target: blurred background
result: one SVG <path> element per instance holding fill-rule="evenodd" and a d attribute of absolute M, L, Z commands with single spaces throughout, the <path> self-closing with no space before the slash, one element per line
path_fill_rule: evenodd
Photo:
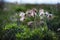
<path fill-rule="evenodd" d="M 60 38 L 60 0 L 0 0 L 0 40 L 59 40 Z M 35 14 L 36 12 L 36 16 Z M 41 19 L 42 18 L 44 19 Z"/>

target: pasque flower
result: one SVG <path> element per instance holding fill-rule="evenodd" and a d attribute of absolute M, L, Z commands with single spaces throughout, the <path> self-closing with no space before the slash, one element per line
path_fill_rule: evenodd
<path fill-rule="evenodd" d="M 19 16 L 21 17 L 25 16 L 25 13 L 24 12 L 20 12 Z"/>
<path fill-rule="evenodd" d="M 44 9 L 40 9 L 39 12 L 39 16 L 43 16 L 45 13 L 44 14 Z"/>
<path fill-rule="evenodd" d="M 26 12 L 27 16 L 32 17 L 30 16 L 34 17 L 36 14 L 36 9 L 30 9 L 32 10 L 27 10 Z"/>
<path fill-rule="evenodd" d="M 25 13 L 24 12 L 20 12 L 19 17 L 20 15 L 20 21 L 24 21 L 25 17 Z"/>

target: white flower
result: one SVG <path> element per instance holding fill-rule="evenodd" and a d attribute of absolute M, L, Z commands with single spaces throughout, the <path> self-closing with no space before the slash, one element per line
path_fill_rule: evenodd
<path fill-rule="evenodd" d="M 34 16 L 33 12 L 32 11 L 31 16 Z"/>
<path fill-rule="evenodd" d="M 23 22 L 25 18 L 26 17 L 21 17 L 20 20 L 21 21 Z"/>
<path fill-rule="evenodd" d="M 32 15 L 34 17 L 36 14 L 36 12 L 32 11 L 31 13 L 31 17 Z"/>
<path fill-rule="evenodd" d="M 39 12 L 39 16 L 43 16 L 45 13 L 44 14 L 44 9 L 40 9 Z"/>
<path fill-rule="evenodd" d="M 49 14 L 47 10 L 46 12 L 44 13 L 48 15 Z"/>
<path fill-rule="evenodd" d="M 44 12 L 44 9 L 40 9 L 39 12 Z"/>
<path fill-rule="evenodd" d="M 49 15 L 48 11 L 46 11 L 45 14 L 47 17 Z"/>
<path fill-rule="evenodd" d="M 25 16 L 25 13 L 24 12 L 20 12 L 19 16 L 21 17 Z"/>
<path fill-rule="evenodd" d="M 32 16 L 33 18 L 36 14 L 37 13 L 33 10 L 29 10 L 26 12 L 26 16 L 27 14 L 30 18 Z"/>
<path fill-rule="evenodd" d="M 47 18 L 50 19 L 53 17 L 53 14 L 48 14 Z"/>

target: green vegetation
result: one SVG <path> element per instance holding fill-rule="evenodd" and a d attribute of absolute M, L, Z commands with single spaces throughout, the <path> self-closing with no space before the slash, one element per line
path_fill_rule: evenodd
<path fill-rule="evenodd" d="M 15 4 L 7 4 L 6 6 L 8 6 L 7 8 L 9 8 L 9 10 L 6 10 L 4 11 L 2 9 L 0 10 L 0 38 L 1 40 L 59 40 L 59 38 L 60 36 L 58 36 L 58 34 L 59 32 L 57 30 L 60 27 L 60 15 L 59 14 L 60 14 L 60 11 L 59 11 L 58 10 L 56 11 L 56 9 L 59 9 L 56 7 L 56 5 L 43 5 L 43 4 L 38 6 L 38 5 L 30 5 L 30 6 L 29 5 L 15 5 Z M 27 9 L 31 9 L 31 8 L 37 8 L 37 11 L 39 8 L 42 8 L 55 15 L 54 19 L 50 21 L 49 21 L 51 25 L 50 26 L 52 27 L 49 29 L 48 26 L 46 24 L 42 27 L 42 26 L 40 26 L 38 27 L 37 25 L 35 28 L 29 28 L 29 26 L 20 22 L 20 25 L 18 27 L 17 22 L 13 22 L 10 20 L 10 17 L 16 13 L 18 13 L 19 11 L 24 11 L 24 12 L 27 11 Z M 27 18 L 25 21 L 27 22 L 34 19 L 32 18 L 31 19 Z M 34 21 L 38 21 L 36 19 Z M 39 19 L 37 18 L 39 20 Z M 9 5 L 9 6 L 8 5 Z M 57 6 L 58 6 L 58 5 Z M 33 26 L 32 26 L 33 27 Z M 60 35 L 60 34 L 59 35 Z"/>

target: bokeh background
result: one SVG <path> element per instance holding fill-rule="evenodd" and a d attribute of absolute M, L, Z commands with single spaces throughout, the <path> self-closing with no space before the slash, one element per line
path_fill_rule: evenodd
<path fill-rule="evenodd" d="M 60 38 L 60 1 L 58 0 L 0 0 L 0 40 L 59 40 Z M 26 13 L 27 10 L 29 10 L 33 9 L 34 8 L 38 11 L 35 13 L 39 14 L 39 10 L 42 9 L 44 9 L 44 11 L 48 11 L 48 13 L 53 14 L 53 19 L 49 20 L 45 18 L 44 19 L 43 18 L 44 22 L 45 23 L 41 24 L 38 22 L 41 20 L 39 16 L 32 17 L 30 18 L 31 17 L 26 17 L 26 20 L 22 22 L 21 23 L 19 13 L 22 12 Z M 28 23 L 29 21 L 33 21 L 33 25 L 27 25 L 27 21 Z"/>

